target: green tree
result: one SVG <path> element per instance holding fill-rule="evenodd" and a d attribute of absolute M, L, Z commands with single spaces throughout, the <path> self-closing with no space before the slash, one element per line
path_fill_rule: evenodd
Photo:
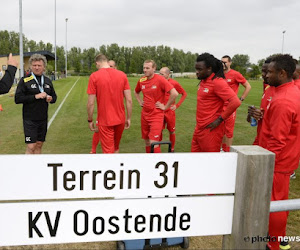
<path fill-rule="evenodd" d="M 171 68 L 172 68 L 174 72 L 182 72 L 180 73 L 184 72 L 185 67 L 184 58 L 185 52 L 184 54 L 183 50 L 174 49 L 172 55 L 173 60 L 173 64 Z"/>
<path fill-rule="evenodd" d="M 81 49 L 76 47 L 72 47 L 68 53 L 68 62 L 70 66 L 71 69 L 75 69 L 73 70 L 78 73 L 80 72 L 82 67 L 81 64 Z"/>
<path fill-rule="evenodd" d="M 235 54 L 232 59 L 232 63 L 231 67 L 236 70 L 240 72 L 241 74 L 245 75 L 247 71 L 247 69 L 250 65 L 250 60 L 248 55 L 239 54 Z"/>

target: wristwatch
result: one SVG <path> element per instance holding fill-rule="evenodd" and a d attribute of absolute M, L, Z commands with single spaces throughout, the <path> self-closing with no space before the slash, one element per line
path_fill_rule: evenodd
<path fill-rule="evenodd" d="M 93 119 L 89 120 L 88 118 L 88 123 L 94 122 L 93 121 Z"/>

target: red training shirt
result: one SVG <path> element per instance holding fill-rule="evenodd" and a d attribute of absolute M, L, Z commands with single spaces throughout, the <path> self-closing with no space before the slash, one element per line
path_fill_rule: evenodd
<path fill-rule="evenodd" d="M 97 101 L 97 120 L 99 125 L 104 126 L 113 126 L 124 123 L 126 118 L 125 116 L 124 97 L 124 90 L 130 89 L 129 83 L 127 78 L 125 74 L 121 71 L 111 68 L 102 68 L 97 71 L 91 74 L 88 85 L 87 93 L 96 95 Z"/>
<path fill-rule="evenodd" d="M 156 102 L 164 103 L 165 93 L 170 91 L 170 90 L 174 88 L 165 78 L 157 74 L 154 74 L 152 78 L 150 80 L 146 77 L 141 77 L 137 83 L 135 90 L 136 93 L 140 93 L 142 90 L 143 96 L 143 106 L 142 113 L 147 115 L 147 116 L 164 113 L 164 111 L 160 109 L 155 106 Z"/>
<path fill-rule="evenodd" d="M 175 80 L 171 78 L 169 78 L 168 81 L 173 85 L 176 90 L 177 90 L 178 94 L 181 94 L 182 96 L 180 100 L 176 105 L 176 109 L 177 107 L 178 109 L 184 100 L 184 98 L 182 101 L 182 97 L 187 95 L 186 92 L 179 83 Z M 168 92 L 166 92 L 165 96 L 165 100 L 164 104 L 168 104 L 167 103 L 169 99 L 170 93 Z M 173 105 L 175 104 L 175 100 L 172 104 Z"/>
<path fill-rule="evenodd" d="M 268 85 L 267 85 L 262 96 L 262 98 L 260 108 L 263 111 L 261 112 L 265 112 L 266 111 L 268 106 L 272 99 L 273 94 L 275 90 L 275 87 Z M 262 119 L 257 121 L 257 134 L 255 139 L 253 145 L 258 145 L 259 143 L 259 137 L 263 121 L 263 117 Z"/>
<path fill-rule="evenodd" d="M 243 84 L 247 81 L 242 74 L 237 71 L 231 69 L 226 73 L 224 73 L 226 80 L 229 86 L 233 89 L 237 96 L 238 93 L 239 85 L 239 84 Z"/>
<path fill-rule="evenodd" d="M 273 97 L 265 112 L 262 125 L 259 141 L 259 145 L 268 150 L 276 154 L 275 163 L 275 172 L 290 173 L 298 167 L 300 155 L 300 90 L 295 86 L 294 82 L 289 82 L 276 87 L 274 93 Z"/>
<path fill-rule="evenodd" d="M 232 89 L 231 89 L 223 78 L 219 78 L 211 79 L 215 76 L 212 73 L 207 79 L 201 80 L 200 85 L 198 89 L 197 96 L 197 106 L 196 117 L 197 125 L 201 128 L 205 128 L 209 124 L 215 120 L 221 115 L 223 108 L 224 102 L 229 100 L 231 98 L 237 96 Z M 225 121 L 228 117 L 222 117 Z"/>

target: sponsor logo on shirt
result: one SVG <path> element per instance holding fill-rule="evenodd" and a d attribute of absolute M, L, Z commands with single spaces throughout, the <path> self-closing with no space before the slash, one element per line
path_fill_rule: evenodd
<path fill-rule="evenodd" d="M 154 85 L 150 88 L 155 89 L 158 87 L 155 85 Z"/>
<path fill-rule="evenodd" d="M 147 77 L 142 77 L 140 80 L 140 82 L 143 82 L 147 80 Z"/>
<path fill-rule="evenodd" d="M 154 138 L 158 138 L 159 136 L 160 135 L 155 135 Z"/>
<path fill-rule="evenodd" d="M 25 83 L 29 81 L 34 79 L 33 75 L 29 76 L 31 77 L 24 78 L 24 81 Z"/>
<path fill-rule="evenodd" d="M 147 87 L 144 85 L 142 85 L 142 89 L 145 89 Z"/>
<path fill-rule="evenodd" d="M 209 91 L 209 89 L 208 88 L 204 88 L 203 92 L 208 93 Z"/>
<path fill-rule="evenodd" d="M 227 82 L 231 82 L 231 79 L 227 79 Z"/>
<path fill-rule="evenodd" d="M 31 84 L 31 88 L 33 89 L 38 87 L 37 86 L 36 84 Z"/>

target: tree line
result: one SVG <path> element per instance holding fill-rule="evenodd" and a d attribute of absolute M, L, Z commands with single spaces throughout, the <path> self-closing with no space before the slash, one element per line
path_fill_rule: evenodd
<path fill-rule="evenodd" d="M 111 60 L 116 61 L 119 70 L 123 71 L 128 74 L 135 73 L 141 74 L 143 71 L 143 62 L 147 59 L 153 59 L 157 64 L 157 69 L 167 66 L 174 72 L 195 72 L 194 66 L 198 53 L 185 52 L 181 50 L 162 45 L 156 46 L 146 46 L 124 47 L 114 43 L 109 45 L 102 45 L 98 48 L 81 49 L 80 47 L 73 47 L 69 49 L 67 53 L 68 62 L 68 70 L 80 75 L 88 75 L 97 70 L 96 69 L 94 59 L 98 53 L 103 53 Z M 247 78 L 256 78 L 260 75 L 261 63 L 264 59 L 260 60 L 257 65 L 250 63 L 249 55 L 237 54 L 232 57 L 232 68 L 242 73 Z M 0 54 L 19 53 L 19 33 L 5 30 L 0 32 Z M 54 53 L 54 45 L 50 43 L 44 43 L 42 40 L 38 42 L 27 39 L 23 33 L 23 52 L 32 52 L 42 50 L 46 50 Z M 64 46 L 56 46 L 57 58 L 57 71 L 64 71 L 65 67 L 65 50 Z M 49 61 L 48 66 L 48 71 L 50 72 L 54 71 L 54 61 Z"/>

